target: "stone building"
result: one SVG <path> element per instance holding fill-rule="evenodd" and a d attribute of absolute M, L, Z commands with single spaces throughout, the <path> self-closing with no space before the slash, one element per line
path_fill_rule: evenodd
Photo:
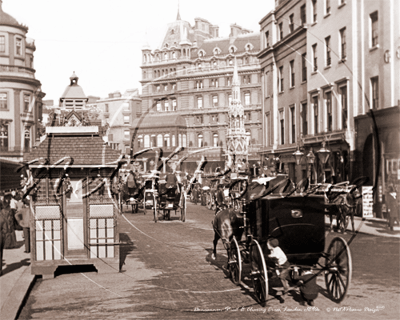
<path fill-rule="evenodd" d="M 231 31 L 228 37 L 219 37 L 219 27 L 202 18 L 196 18 L 194 27 L 182 19 L 178 12 L 177 19 L 169 25 L 160 47 L 153 50 L 147 45 L 142 49 L 142 116 L 147 118 L 146 122 L 151 122 L 152 117 L 162 118 L 167 114 L 165 121 L 165 133 L 170 136 L 153 139 L 140 128 L 139 120 L 135 125 L 139 125 L 137 134 L 143 137 L 143 147 L 156 146 L 164 146 L 167 151 L 179 145 L 185 147 L 187 152 L 204 147 L 215 147 L 215 149 L 188 158 L 185 167 L 190 171 L 196 167 L 196 161 L 204 154 L 207 158 L 209 170 L 221 165 L 225 159 L 226 137 L 228 122 L 228 105 L 233 96 L 231 95 L 234 57 L 237 61 L 241 95 L 240 99 L 243 103 L 245 115 L 245 127 L 249 137 L 249 159 L 258 160 L 258 149 L 261 144 L 262 134 L 260 65 L 257 57 L 260 47 L 260 36 L 235 24 L 231 24 Z M 181 139 L 169 132 L 174 123 L 182 124 L 182 120 L 176 121 L 175 117 L 182 117 L 186 123 L 185 133 L 181 125 L 179 129 Z"/>
<path fill-rule="evenodd" d="M 35 78 L 34 59 L 34 53 L 36 49 L 34 41 L 26 36 L 28 32 L 28 27 L 19 23 L 16 19 L 2 10 L 2 1 L 0 1 L 0 154 L 1 158 L 18 161 L 22 160 L 24 152 L 29 152 L 39 137 L 37 130 L 38 124 L 42 117 L 42 98 L 46 95 L 41 90 L 41 82 Z"/>
<path fill-rule="evenodd" d="M 287 0 L 276 0 L 274 9 L 261 19 L 261 51 L 259 55 L 262 71 L 264 97 L 263 111 L 264 117 L 263 156 L 280 164 L 293 180 L 309 177 L 314 182 L 326 181 L 330 182 L 351 181 L 362 176 L 368 176 L 370 185 L 374 187 L 374 216 L 380 216 L 380 204 L 383 200 L 383 191 L 387 183 L 399 184 L 398 180 L 400 125 L 399 121 L 400 95 L 400 31 L 399 22 L 394 13 L 399 11 L 399 3 L 395 1 L 373 1 L 349 0 L 345 1 Z"/>

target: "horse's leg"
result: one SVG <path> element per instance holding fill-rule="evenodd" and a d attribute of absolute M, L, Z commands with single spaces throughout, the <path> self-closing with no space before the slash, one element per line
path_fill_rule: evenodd
<path fill-rule="evenodd" d="M 214 230 L 214 235 L 213 246 L 213 250 L 212 257 L 211 255 L 212 260 L 215 260 L 216 258 L 216 249 L 218 241 L 220 238 L 219 234 Z"/>

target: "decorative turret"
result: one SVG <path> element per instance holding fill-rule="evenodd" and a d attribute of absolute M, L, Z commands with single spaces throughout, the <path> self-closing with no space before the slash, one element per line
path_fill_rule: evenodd
<path fill-rule="evenodd" d="M 229 105 L 228 109 L 229 125 L 227 135 L 227 154 L 233 159 L 247 159 L 248 155 L 248 139 L 245 128 L 244 123 L 244 108 L 241 103 L 240 96 L 240 83 L 237 68 L 237 63 L 235 57 L 234 69 L 232 83 L 232 99 Z"/>

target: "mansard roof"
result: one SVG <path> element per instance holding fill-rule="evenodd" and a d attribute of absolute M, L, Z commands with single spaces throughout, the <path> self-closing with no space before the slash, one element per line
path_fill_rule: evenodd
<path fill-rule="evenodd" d="M 2 6 L 2 1 L 0 0 L 0 25 L 17 27 L 17 28 L 21 29 L 26 32 L 28 32 L 28 27 L 23 25 L 19 23 L 18 22 L 15 18 L 8 14 L 3 11 Z"/>
<path fill-rule="evenodd" d="M 207 39 L 203 42 L 199 48 L 199 50 L 203 49 L 206 53 L 206 57 L 210 57 L 214 55 L 213 52 L 214 48 L 217 47 L 221 50 L 220 55 L 226 55 L 230 54 L 229 49 L 232 45 L 238 49 L 234 54 L 238 54 L 246 52 L 245 46 L 249 43 L 254 47 L 250 52 L 258 52 L 260 49 L 260 37 L 259 33 L 250 33 L 248 34 L 240 35 L 234 38 L 233 37 L 227 38 L 219 38 Z"/>

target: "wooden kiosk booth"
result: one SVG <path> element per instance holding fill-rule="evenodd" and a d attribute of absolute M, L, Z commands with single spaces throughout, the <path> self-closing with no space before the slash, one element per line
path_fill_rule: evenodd
<path fill-rule="evenodd" d="M 32 274 L 41 275 L 45 278 L 53 278 L 57 267 L 65 265 L 94 265 L 98 272 L 119 272 L 120 266 L 119 256 L 118 207 L 113 198 L 110 179 L 117 168 L 120 157 L 120 151 L 111 148 L 103 141 L 97 126 L 81 126 L 77 127 L 46 127 L 46 138 L 23 159 L 29 164 L 31 204 L 30 233 L 31 237 L 31 266 Z"/>

